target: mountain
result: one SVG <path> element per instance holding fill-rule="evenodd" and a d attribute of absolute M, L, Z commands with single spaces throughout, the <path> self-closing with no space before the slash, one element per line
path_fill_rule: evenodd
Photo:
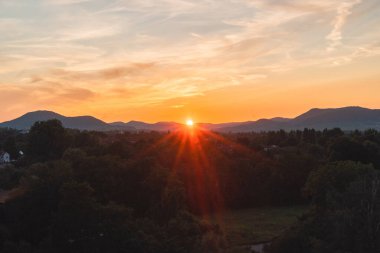
<path fill-rule="evenodd" d="M 159 122 L 151 124 L 152 123 L 147 123 L 139 121 L 131 121 L 126 123 L 122 122 L 114 122 L 109 124 L 113 126 L 126 127 L 133 128 L 140 131 L 173 131 L 183 126 L 183 124 L 181 124 L 174 122 Z"/>
<path fill-rule="evenodd" d="M 217 131 L 226 132 L 237 132 L 262 131 L 281 130 L 279 129 L 288 130 L 294 130 L 308 128 L 312 128 L 320 130 L 327 128 L 333 128 L 338 127 L 344 130 L 356 130 L 354 129 L 362 130 L 371 128 L 380 130 L 380 109 L 370 109 L 359 107 L 344 107 L 342 108 L 320 109 L 316 108 L 312 109 L 305 113 L 293 119 L 276 118 L 270 119 L 262 119 L 255 121 L 246 122 L 236 126 L 216 129 Z"/>
<path fill-rule="evenodd" d="M 242 122 L 232 122 L 228 123 L 220 123 L 216 124 L 210 123 L 198 123 L 197 125 L 202 128 L 205 129 L 213 131 L 218 129 L 232 127 L 237 126 L 242 124 Z"/>
<path fill-rule="evenodd" d="M 136 130 L 128 127 L 117 127 L 110 125 L 105 122 L 91 116 L 68 117 L 49 111 L 36 111 L 34 112 L 30 112 L 20 117 L 10 121 L 0 123 L 0 127 L 12 128 L 22 130 L 28 130 L 35 122 L 40 121 L 44 121 L 52 119 L 57 119 L 61 121 L 64 127 L 73 129 L 86 130 L 102 131 L 121 130 Z"/>
<path fill-rule="evenodd" d="M 287 122 L 291 120 L 292 119 L 280 117 L 276 117 L 269 120 L 272 120 L 270 121 L 279 122 Z"/>
<path fill-rule="evenodd" d="M 255 121 L 222 123 L 218 124 L 202 123 L 196 124 L 201 128 L 213 131 L 224 132 L 249 132 L 253 131 L 258 132 L 263 131 L 282 130 L 294 130 L 308 128 L 312 128 L 320 130 L 327 128 L 333 128 L 338 127 L 344 130 L 363 130 L 371 128 L 380 130 L 380 109 L 370 109 L 359 107 L 344 107 L 342 108 L 337 108 L 321 109 L 315 108 L 292 119 L 278 117 L 270 119 L 262 119 Z M 49 111 L 36 111 L 30 112 L 20 117 L 10 121 L 0 123 L 0 127 L 14 128 L 21 130 L 27 130 L 37 121 L 43 121 L 51 119 L 57 119 L 61 121 L 66 128 L 85 130 L 104 131 L 122 130 L 127 131 L 175 131 L 184 125 L 174 122 L 160 122 L 151 124 L 139 121 L 120 122 L 107 123 L 91 116 L 68 117 Z"/>
<path fill-rule="evenodd" d="M 374 109 L 375 110 L 359 107 L 343 107 L 345 108 L 329 109 L 313 109 L 297 117 L 293 120 L 295 125 L 298 126 L 321 128 L 329 128 L 338 126 L 343 129 L 357 129 L 376 128 L 380 128 L 380 110 Z"/>

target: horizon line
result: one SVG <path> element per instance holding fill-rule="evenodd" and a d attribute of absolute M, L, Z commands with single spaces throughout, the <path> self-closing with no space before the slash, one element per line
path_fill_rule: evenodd
<path fill-rule="evenodd" d="M 140 122 L 148 124 L 167 123 L 173 123 L 182 124 L 177 121 L 169 120 L 164 120 L 153 122 L 146 121 L 134 119 L 129 120 L 125 121 L 120 120 L 112 121 L 106 121 L 99 117 L 94 117 L 96 116 L 86 114 L 73 116 L 69 115 L 65 115 L 60 113 L 56 111 L 45 109 L 35 110 L 26 112 L 17 117 L 0 122 L 3 123 L 11 121 L 30 113 L 41 112 L 48 112 L 57 114 L 64 117 L 74 118 L 77 117 L 92 117 L 102 121 L 105 123 L 110 124 L 119 122 L 122 123 L 127 123 L 135 121 L 136 122 Z M 359 108 L 371 110 L 379 110 L 380 108 L 372 108 L 357 105 L 353 106 L 333 107 L 320 108 L 322 107 L 314 107 L 307 110 L 302 113 L 292 117 L 288 117 L 278 116 L 266 118 L 264 117 L 259 118 L 250 120 L 234 121 L 212 122 L 199 122 L 193 119 L 196 124 L 213 124 L 234 123 L 239 123 L 252 122 L 260 120 L 265 120 L 265 119 L 269 120 L 278 118 L 289 119 L 294 119 L 299 116 L 312 110 L 325 110 L 334 109 L 355 108 Z M 186 121 L 186 117 L 185 118 Z"/>

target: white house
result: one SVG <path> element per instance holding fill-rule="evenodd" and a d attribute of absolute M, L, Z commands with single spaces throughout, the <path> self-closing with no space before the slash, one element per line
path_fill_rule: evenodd
<path fill-rule="evenodd" d="M 9 163 L 11 162 L 10 155 L 9 153 L 5 152 L 0 152 L 0 164 Z"/>

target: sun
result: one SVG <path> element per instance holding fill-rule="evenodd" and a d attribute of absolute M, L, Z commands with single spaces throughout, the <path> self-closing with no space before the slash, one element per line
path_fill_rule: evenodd
<path fill-rule="evenodd" d="M 186 121 L 186 125 L 189 127 L 193 127 L 194 125 L 194 121 L 191 119 L 187 119 Z"/>

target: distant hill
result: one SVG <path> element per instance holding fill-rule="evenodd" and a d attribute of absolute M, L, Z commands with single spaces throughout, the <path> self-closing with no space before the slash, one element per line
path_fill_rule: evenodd
<path fill-rule="evenodd" d="M 312 128 L 321 130 L 327 128 L 333 128 L 338 127 L 344 130 L 363 130 L 371 128 L 380 130 L 380 109 L 370 109 L 359 107 L 345 107 L 343 108 L 321 109 L 315 108 L 292 119 L 278 117 L 270 119 L 261 119 L 256 121 L 238 122 L 230 122 L 217 124 L 205 123 L 199 123 L 198 126 L 205 129 L 222 132 L 249 132 L 253 131 L 258 132 L 262 131 L 285 130 L 294 130 L 308 128 Z M 120 122 L 107 123 L 91 116 L 68 117 L 49 111 L 34 111 L 26 114 L 20 117 L 10 121 L 0 123 L 0 127 L 12 128 L 22 130 L 27 130 L 37 121 L 43 121 L 51 119 L 57 119 L 61 121 L 66 128 L 85 130 L 104 131 L 120 130 L 129 131 L 174 131 L 183 126 L 183 124 L 172 122 L 147 123 L 139 121 Z"/>
<path fill-rule="evenodd" d="M 321 130 L 327 128 L 333 128 L 338 127 L 344 130 L 356 130 L 354 129 L 362 130 L 371 128 L 380 130 L 380 109 L 370 109 L 359 107 L 343 107 L 345 108 L 327 109 L 312 109 L 305 113 L 293 119 L 284 119 L 280 118 L 268 119 L 261 119 L 257 121 L 246 122 L 236 126 L 216 129 L 217 131 L 228 132 L 266 131 L 283 129 L 284 130 L 292 130 L 308 128 L 312 128 Z"/>
<path fill-rule="evenodd" d="M 241 125 L 243 123 L 241 122 L 232 122 L 228 123 L 221 123 L 217 124 L 209 123 L 202 123 L 196 124 L 202 128 L 209 130 L 213 130 L 212 131 L 223 128 L 227 128 Z"/>
<path fill-rule="evenodd" d="M 109 124 L 113 126 L 126 127 L 133 128 L 140 131 L 171 131 L 176 130 L 184 125 L 174 122 L 161 122 L 153 123 L 153 124 L 137 121 L 131 121 L 126 123 L 122 122 L 114 122 Z"/>
<path fill-rule="evenodd" d="M 35 122 L 40 121 L 44 121 L 52 119 L 57 119 L 61 121 L 64 127 L 73 129 L 86 130 L 100 131 L 123 130 L 136 130 L 128 127 L 117 127 L 110 125 L 105 122 L 91 116 L 68 117 L 49 111 L 36 111 L 34 112 L 30 112 L 20 117 L 10 121 L 0 123 L 0 127 L 8 128 L 12 128 L 20 130 L 28 130 Z"/>
<path fill-rule="evenodd" d="M 346 108 L 328 109 L 313 109 L 295 118 L 293 123 L 297 126 L 305 126 L 307 127 L 316 126 L 316 128 L 326 127 L 328 128 L 340 126 L 343 129 L 353 129 L 380 128 L 380 110 L 376 109 L 375 110 L 359 107 L 344 107 Z"/>

